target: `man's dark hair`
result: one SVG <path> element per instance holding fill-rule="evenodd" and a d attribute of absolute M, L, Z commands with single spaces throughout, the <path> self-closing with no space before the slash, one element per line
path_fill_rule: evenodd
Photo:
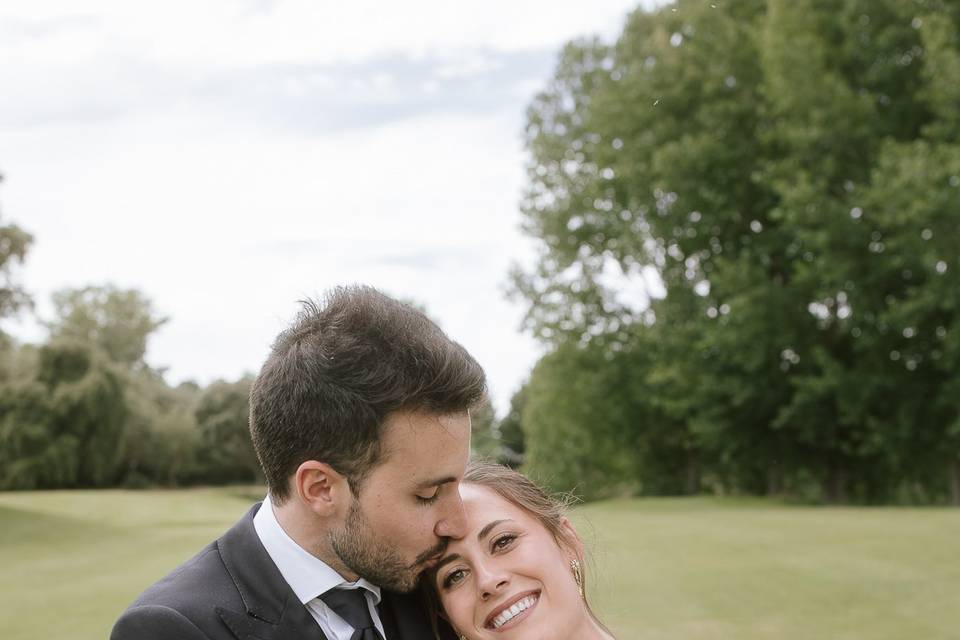
<path fill-rule="evenodd" d="M 331 289 L 320 304 L 307 299 L 292 325 L 279 335 L 250 392 L 250 429 L 254 446 L 275 503 L 280 504 L 289 496 L 288 479 L 302 462 L 309 460 L 324 461 L 346 477 L 356 494 L 367 474 L 381 461 L 384 453 L 379 445 L 382 424 L 389 413 L 403 410 L 445 415 L 468 410 L 481 400 L 486 391 L 484 371 L 462 346 L 447 337 L 425 314 L 368 286 L 350 286 Z"/>

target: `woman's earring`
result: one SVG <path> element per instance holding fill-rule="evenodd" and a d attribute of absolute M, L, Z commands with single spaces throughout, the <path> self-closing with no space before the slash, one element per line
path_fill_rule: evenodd
<path fill-rule="evenodd" d="M 570 564 L 574 579 L 577 585 L 580 596 L 584 597 L 583 577 L 581 565 L 578 559 L 572 559 Z"/>
<path fill-rule="evenodd" d="M 461 634 L 461 635 L 458 636 L 459 640 L 467 640 L 466 636 L 465 636 Z"/>

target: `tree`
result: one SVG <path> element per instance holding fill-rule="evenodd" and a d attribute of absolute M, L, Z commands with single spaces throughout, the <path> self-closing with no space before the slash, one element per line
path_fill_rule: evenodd
<path fill-rule="evenodd" d="M 113 361 L 130 368 L 143 368 L 147 366 L 143 360 L 150 335 L 168 320 L 156 314 L 150 301 L 138 291 L 119 289 L 110 285 L 61 290 L 53 295 L 55 319 L 47 324 L 52 338 L 67 337 L 98 346 Z"/>
<path fill-rule="evenodd" d="M 485 395 L 481 402 L 470 412 L 471 424 L 471 447 L 473 455 L 486 460 L 496 460 L 500 444 L 500 435 L 499 426 L 493 406 L 489 396 Z"/>
<path fill-rule="evenodd" d="M 524 382 L 511 398 L 510 405 L 507 413 L 501 421 L 499 426 L 501 447 L 498 461 L 512 468 L 517 468 L 521 466 L 524 460 L 525 452 L 525 440 L 522 422 L 522 416 L 526 406 L 529 395 L 528 388 L 528 382 Z"/>
<path fill-rule="evenodd" d="M 27 375 L 5 382 L 0 390 L 0 487 L 16 489 L 108 486 L 115 480 L 119 437 L 126 415 L 122 385 L 116 371 L 93 349 L 81 343 L 59 340 L 39 348 L 31 370 L 18 372 Z"/>
<path fill-rule="evenodd" d="M 670 432 L 723 489 L 806 492 L 811 480 L 829 501 L 892 499 L 910 485 L 924 487 L 918 499 L 944 497 L 949 483 L 928 473 L 932 465 L 945 470 L 960 496 L 955 369 L 958 277 L 957 225 L 960 221 L 957 90 L 960 85 L 960 6 L 935 0 L 828 3 L 817 0 L 751 0 L 709 4 L 691 0 L 633 13 L 615 47 L 592 41 L 573 42 L 563 50 L 554 79 L 528 109 L 529 189 L 523 203 L 525 230 L 537 240 L 540 258 L 532 271 L 514 271 L 514 292 L 529 302 L 526 327 L 561 354 L 572 345 L 610 353 L 612 362 L 636 357 L 635 377 L 655 391 L 653 402 L 633 405 L 638 415 L 661 421 L 662 429 L 643 429 L 650 443 Z M 572 373 L 552 379 L 558 399 L 579 379 Z M 665 296 L 647 284 L 654 269 Z M 579 427 L 602 433 L 609 425 L 595 423 Z M 530 454 L 539 448 L 528 431 Z"/>
<path fill-rule="evenodd" d="M 202 473 L 199 467 L 201 436 L 195 415 L 201 391 L 195 384 L 182 384 L 175 388 L 168 386 L 159 374 L 150 369 L 124 373 L 125 396 L 129 411 L 119 446 L 120 452 L 120 482 L 126 487 L 140 487 L 154 485 L 175 486 L 195 482 Z"/>
<path fill-rule="evenodd" d="M 194 414 L 200 432 L 199 471 L 202 480 L 210 483 L 251 482 L 261 479 L 261 470 L 253 448 L 249 428 L 249 394 L 253 376 L 246 376 L 234 382 L 216 381 L 203 390 Z"/>
<path fill-rule="evenodd" d="M 543 358 L 533 370 L 527 389 L 528 394 L 521 419 L 526 443 L 524 471 L 555 490 L 573 491 L 587 499 L 632 492 L 638 486 L 636 452 L 638 445 L 636 415 L 632 410 L 632 386 L 629 374 L 623 367 L 629 361 L 621 358 L 608 358 L 608 354 L 592 345 L 583 346 L 567 343 Z"/>

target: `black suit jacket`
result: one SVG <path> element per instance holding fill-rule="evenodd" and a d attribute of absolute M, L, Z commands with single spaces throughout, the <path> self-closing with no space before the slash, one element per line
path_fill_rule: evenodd
<path fill-rule="evenodd" d="M 261 504 L 257 504 L 224 535 L 141 594 L 116 622 L 110 640 L 279 640 L 283 639 L 328 640 L 306 607 L 301 603 L 267 553 L 254 529 L 253 517 Z M 387 640 L 433 640 L 433 633 L 416 595 L 404 595 L 383 591 L 379 609 Z M 443 638 L 456 638 L 445 627 L 441 633 Z"/>

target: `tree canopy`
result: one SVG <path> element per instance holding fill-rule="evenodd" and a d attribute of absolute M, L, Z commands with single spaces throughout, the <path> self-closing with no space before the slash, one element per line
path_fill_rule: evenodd
<path fill-rule="evenodd" d="M 953 485 L 953 499 L 960 501 L 960 398 L 957 385 L 960 344 L 960 109 L 960 5 L 935 0 L 826 2 L 815 0 L 746 0 L 710 3 L 690 0 L 632 13 L 615 45 L 580 40 L 564 48 L 554 77 L 528 110 L 529 188 L 523 202 L 524 229 L 536 240 L 540 255 L 534 270 L 514 272 L 514 292 L 528 303 L 527 328 L 556 349 L 535 371 L 530 387 L 549 387 L 558 398 L 584 383 L 560 372 L 572 349 L 602 354 L 606 372 L 622 366 L 631 373 L 604 382 L 614 396 L 623 379 L 632 380 L 629 415 L 604 417 L 602 397 L 580 397 L 594 404 L 568 427 L 550 423 L 532 397 L 523 421 L 527 434 L 573 429 L 601 435 L 614 428 L 624 443 L 637 436 L 634 459 L 642 461 L 647 450 L 685 450 L 670 471 L 640 462 L 635 480 L 648 491 L 670 490 L 681 476 L 688 492 L 706 484 L 722 490 L 819 492 L 829 500 L 938 499 Z M 541 464 L 560 470 L 576 460 L 559 455 Z M 587 456 L 598 469 L 609 463 L 600 454 Z"/>
<path fill-rule="evenodd" d="M 149 336 L 165 323 L 168 319 L 157 316 L 150 301 L 135 289 L 123 290 L 110 285 L 60 290 L 53 295 L 55 319 L 47 324 L 52 338 L 66 337 L 94 345 L 101 349 L 111 361 L 132 368 L 145 366 L 144 359 Z"/>

